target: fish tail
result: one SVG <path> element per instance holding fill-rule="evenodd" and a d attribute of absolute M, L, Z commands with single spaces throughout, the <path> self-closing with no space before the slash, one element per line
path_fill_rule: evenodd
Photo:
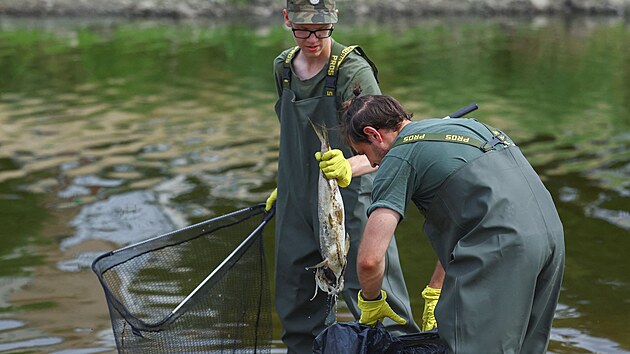
<path fill-rule="evenodd" d="M 318 269 L 323 267 L 328 266 L 328 260 L 323 260 L 323 261 L 313 266 L 306 267 L 306 270 L 314 269 Z"/>
<path fill-rule="evenodd" d="M 316 297 L 318 292 L 318 288 L 320 288 L 324 291 L 326 291 L 326 278 L 325 269 L 328 265 L 328 261 L 324 260 L 318 264 L 310 267 L 306 267 L 306 270 L 315 269 L 315 292 L 313 296 L 310 300 L 311 302 Z"/>
<path fill-rule="evenodd" d="M 327 129 L 325 125 L 321 126 L 319 126 L 311 121 L 309 117 L 309 122 L 313 128 L 320 141 L 322 145 L 329 147 L 328 134 L 328 133 Z"/>
<path fill-rule="evenodd" d="M 313 297 L 309 300 L 312 301 L 316 298 L 318 291 L 319 285 L 316 281 L 315 287 L 315 291 Z"/>

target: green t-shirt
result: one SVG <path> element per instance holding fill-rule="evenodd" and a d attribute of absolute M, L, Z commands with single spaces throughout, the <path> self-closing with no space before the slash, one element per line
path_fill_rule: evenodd
<path fill-rule="evenodd" d="M 341 97 L 342 101 L 347 101 L 353 97 L 353 91 L 355 83 L 360 83 L 363 95 L 370 94 L 381 94 L 381 92 L 370 65 L 360 55 L 353 51 L 345 57 L 339 69 L 337 84 L 337 96 Z M 296 94 L 296 100 L 301 100 L 314 97 L 319 97 L 324 94 L 326 74 L 328 67 L 324 66 L 320 72 L 311 78 L 306 80 L 300 80 L 292 69 L 292 75 L 290 89 Z M 281 53 L 274 61 L 274 73 L 277 91 L 280 97 L 283 89 L 282 74 L 283 64 L 288 53 L 293 48 L 289 48 Z"/>
<path fill-rule="evenodd" d="M 384 207 L 398 212 L 404 218 L 406 205 L 411 199 L 422 213 L 428 210 L 435 195 L 446 178 L 467 163 L 482 155 L 483 151 L 476 147 L 458 143 L 435 141 L 422 141 L 413 143 L 402 144 L 393 148 L 387 153 L 377 171 L 374 181 L 372 195 L 372 204 L 368 210 L 368 215 L 377 208 Z M 491 139 L 492 134 L 487 127 L 473 119 L 462 118 L 452 119 L 428 119 L 408 124 L 401 131 L 399 137 L 411 134 L 428 133 L 447 133 L 464 135 L 484 141 Z"/>

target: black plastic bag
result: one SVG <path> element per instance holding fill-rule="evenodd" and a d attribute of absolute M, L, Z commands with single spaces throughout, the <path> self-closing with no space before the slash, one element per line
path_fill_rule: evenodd
<path fill-rule="evenodd" d="M 328 327 L 317 336 L 314 342 L 313 349 L 314 354 L 448 354 L 447 346 L 440 338 L 436 330 L 405 335 L 397 337 L 388 332 L 379 321 L 374 327 L 360 324 L 356 321 L 336 323 Z"/>

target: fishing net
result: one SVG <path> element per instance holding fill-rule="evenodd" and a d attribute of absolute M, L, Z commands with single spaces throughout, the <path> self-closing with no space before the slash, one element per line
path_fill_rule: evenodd
<path fill-rule="evenodd" d="M 262 241 L 262 229 L 273 214 L 264 212 L 264 204 L 237 211 L 102 255 L 93 262 L 92 268 L 100 280 L 106 296 L 118 353 L 270 353 L 272 331 L 270 289 Z"/>

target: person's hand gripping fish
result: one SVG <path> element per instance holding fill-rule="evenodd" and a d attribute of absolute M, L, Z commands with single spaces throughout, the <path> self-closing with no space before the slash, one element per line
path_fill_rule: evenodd
<path fill-rule="evenodd" d="M 339 187 L 345 188 L 350 184 L 352 177 L 352 169 L 349 161 L 344 156 L 342 151 L 338 149 L 333 149 L 324 153 L 318 152 L 315 153 L 315 158 L 320 161 L 319 165 L 322 172 L 327 179 L 336 179 L 338 183 Z"/>

